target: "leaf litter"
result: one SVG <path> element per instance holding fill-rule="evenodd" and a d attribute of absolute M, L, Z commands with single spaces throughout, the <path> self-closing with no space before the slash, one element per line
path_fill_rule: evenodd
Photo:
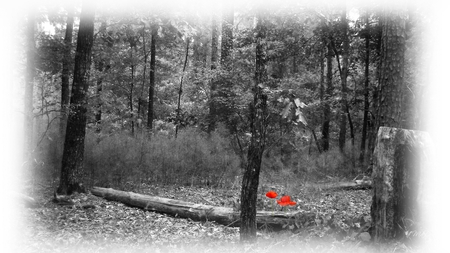
<path fill-rule="evenodd" d="M 295 207 L 289 207 L 289 210 L 302 210 L 316 213 L 315 224 L 307 224 L 307 226 L 295 226 L 290 224 L 282 232 L 273 232 L 266 230 L 258 230 L 258 244 L 250 246 L 239 242 L 239 228 L 228 227 L 208 221 L 200 222 L 170 216 L 127 206 L 121 203 L 108 201 L 90 194 L 77 194 L 71 197 L 77 205 L 71 206 L 61 206 L 51 202 L 52 192 L 42 190 L 35 195 L 42 205 L 37 208 L 20 208 L 23 219 L 21 231 L 20 243 L 15 251 L 22 252 L 138 252 L 146 251 L 157 252 L 229 252 L 230 250 L 242 252 L 277 252 L 282 249 L 289 251 L 301 248 L 306 252 L 379 252 L 380 246 L 375 247 L 370 241 L 370 235 L 367 231 L 370 223 L 370 214 L 371 194 L 370 190 L 340 191 L 312 190 L 307 188 L 302 188 L 292 195 L 292 199 L 298 203 Z M 240 192 L 236 190 L 215 189 L 200 187 L 187 187 L 181 186 L 171 187 L 142 185 L 137 188 L 125 190 L 157 196 L 182 200 L 195 203 L 219 206 L 232 206 L 239 197 Z M 413 248 L 394 242 L 384 246 L 391 253 L 393 248 L 403 250 L 395 252 L 414 252 Z M 271 210 L 272 206 L 263 192 L 258 197 L 262 203 L 258 209 Z M 96 208 L 81 208 L 81 203 L 94 205 Z"/>

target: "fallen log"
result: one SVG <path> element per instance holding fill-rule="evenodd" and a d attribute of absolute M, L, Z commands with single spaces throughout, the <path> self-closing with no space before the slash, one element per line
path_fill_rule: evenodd
<path fill-rule="evenodd" d="M 240 224 L 240 213 L 235 211 L 231 208 L 192 203 L 179 200 L 165 198 L 129 192 L 121 191 L 109 188 L 94 187 L 90 190 L 93 195 L 107 199 L 107 200 L 120 202 L 133 207 L 137 207 L 149 211 L 153 211 L 170 215 L 175 217 L 188 218 L 198 221 L 214 221 L 225 226 L 238 227 Z M 315 213 L 309 213 L 302 211 L 289 212 L 267 211 L 258 211 L 256 215 L 257 226 L 260 228 L 269 228 L 275 230 L 279 230 L 289 226 L 295 225 L 295 228 L 299 228 L 314 224 L 315 217 Z"/>
<path fill-rule="evenodd" d="M 26 207 L 31 208 L 35 208 L 39 206 L 39 203 L 33 198 L 22 193 L 18 192 L 11 192 L 10 194 L 14 196 L 14 198 L 20 200 L 21 203 Z"/>
<path fill-rule="evenodd" d="M 365 190 L 373 188 L 371 182 L 358 182 L 352 181 L 350 182 L 340 182 L 336 184 L 334 184 L 328 187 L 325 187 L 325 189 L 330 190 Z"/>

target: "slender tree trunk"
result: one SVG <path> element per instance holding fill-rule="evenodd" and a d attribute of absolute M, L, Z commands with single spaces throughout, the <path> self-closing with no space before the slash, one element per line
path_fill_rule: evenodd
<path fill-rule="evenodd" d="M 72 42 L 73 32 L 73 25 L 74 19 L 73 15 L 74 10 L 71 6 L 68 10 L 68 14 L 66 24 L 66 28 L 64 42 L 64 53 L 62 62 L 61 87 L 61 108 L 60 131 L 62 137 L 66 133 L 64 133 L 66 125 L 70 95 L 69 79 L 70 77 L 71 53 Z"/>
<path fill-rule="evenodd" d="M 266 37 L 266 27 L 263 13 L 259 13 L 256 28 L 256 65 L 254 85 L 253 90 L 254 94 L 254 98 L 253 102 L 250 106 L 250 122 L 251 136 L 250 145 L 248 150 L 247 163 L 243 177 L 241 192 L 241 210 L 240 241 L 256 241 L 256 211 L 257 193 L 259 182 L 259 178 L 262 156 L 265 147 L 266 131 L 267 103 L 267 95 L 263 94 L 263 91 L 260 85 L 267 81 L 266 61 L 267 62 L 265 39 Z"/>
<path fill-rule="evenodd" d="M 131 29 L 131 26 L 129 29 L 128 41 L 130 45 L 130 51 L 131 67 L 130 65 L 131 73 L 131 81 L 130 85 L 129 102 L 130 113 L 131 127 L 131 133 L 134 137 L 135 128 L 134 109 L 134 104 L 133 102 L 134 98 L 135 76 L 136 69 L 136 65 L 133 53 L 137 53 L 137 44 L 138 38 Z"/>
<path fill-rule="evenodd" d="M 26 161 L 28 166 L 24 168 L 26 170 L 31 169 L 32 154 L 33 144 L 33 100 L 34 86 L 36 59 L 35 31 L 35 15 L 34 11 L 30 11 L 28 17 L 27 23 L 26 40 L 27 53 L 26 56 L 26 75 L 25 92 L 24 101 L 25 99 L 24 108 L 24 148 L 25 152 L 24 157 Z"/>
<path fill-rule="evenodd" d="M 210 89 L 209 112 L 209 119 L 208 132 L 212 132 L 216 126 L 217 116 L 217 104 L 216 100 L 217 94 L 217 77 L 210 80 Z M 218 35 L 217 22 L 216 17 L 213 16 L 211 26 L 211 64 L 210 69 L 214 71 L 217 67 L 218 47 Z"/>
<path fill-rule="evenodd" d="M 348 25 L 346 15 L 346 10 L 344 9 L 341 16 L 341 22 L 343 33 L 343 45 L 342 58 L 341 81 L 341 108 L 339 140 L 339 147 L 342 153 L 344 151 L 346 139 L 346 132 L 347 128 L 346 124 L 347 120 L 347 108 L 348 110 L 347 101 L 347 86 L 348 64 L 349 46 L 348 29 Z M 338 59 L 338 57 L 335 58 Z"/>
<path fill-rule="evenodd" d="M 319 153 L 322 153 L 321 146 L 320 147 L 320 142 L 318 140 L 314 129 L 310 128 L 312 129 L 310 129 L 315 142 Z"/>
<path fill-rule="evenodd" d="M 350 108 L 347 101 L 346 106 L 346 113 L 349 124 L 350 135 L 352 147 L 354 147 L 355 143 L 354 142 L 355 140 L 354 127 L 350 112 Z"/>
<path fill-rule="evenodd" d="M 324 96 L 325 102 L 323 103 L 324 117 L 324 121 L 322 125 L 322 141 L 323 151 L 327 151 L 329 148 L 329 134 L 331 115 L 330 102 L 332 94 L 333 87 L 332 80 L 333 73 L 332 72 L 332 58 L 333 52 L 330 40 L 326 40 L 327 50 L 327 57 L 326 55 L 327 63 L 327 72 L 326 76 L 327 82 L 327 86 L 325 90 L 325 98 Z"/>
<path fill-rule="evenodd" d="M 366 143 L 368 123 L 369 101 L 369 73 L 370 53 L 370 49 L 369 45 L 370 41 L 369 32 L 369 14 L 366 14 L 365 20 L 366 24 L 365 51 L 365 71 L 364 76 L 365 74 L 364 95 L 364 108 L 363 125 L 360 150 L 359 162 L 361 166 L 365 166 L 366 148 Z"/>
<path fill-rule="evenodd" d="M 100 133 L 102 128 L 101 125 L 102 116 L 101 101 L 101 95 L 103 88 L 103 84 L 102 86 L 103 81 L 103 77 L 99 77 L 96 84 L 96 92 L 97 102 L 95 114 L 95 124 L 96 126 L 95 131 L 98 133 Z M 105 71 L 104 70 L 104 64 L 102 60 L 101 62 L 99 62 L 98 70 L 101 72 Z"/>
<path fill-rule="evenodd" d="M 293 56 L 292 57 L 292 74 L 296 74 L 298 72 L 297 69 L 297 59 L 295 55 Z M 323 62 L 323 57 L 322 60 Z"/>
<path fill-rule="evenodd" d="M 131 58 L 132 62 L 131 67 L 131 81 L 130 85 L 129 102 L 130 113 L 131 125 L 131 133 L 133 137 L 134 135 L 134 114 L 133 101 L 134 83 L 135 66 L 133 60 L 133 51 L 135 47 L 135 46 L 132 45 L 131 48 Z"/>
<path fill-rule="evenodd" d="M 148 116 L 147 127 L 150 131 L 153 129 L 154 111 L 154 100 L 155 82 L 156 60 L 156 43 L 158 27 L 159 26 L 155 25 L 152 27 L 151 38 L 151 45 L 150 52 L 151 56 L 150 61 L 150 80 L 149 95 Z"/>
<path fill-rule="evenodd" d="M 95 118 L 95 131 L 100 134 L 102 127 L 102 100 L 103 80 L 106 73 L 109 70 L 110 66 L 107 60 L 104 55 L 108 53 L 101 52 L 98 56 L 96 67 L 98 74 L 96 85 L 96 89 Z M 106 30 L 107 25 L 106 21 L 103 21 L 99 29 L 100 40 L 102 44 L 106 44 L 108 51 L 113 47 L 113 40 L 108 34 Z"/>
<path fill-rule="evenodd" d="M 325 96 L 325 49 L 322 45 L 322 47 L 320 51 L 321 52 L 320 59 L 320 78 L 319 95 L 320 103 L 322 106 L 324 115 L 322 121 L 325 122 L 325 100 L 324 102 Z M 323 139 L 318 143 L 320 143 L 320 147 L 319 150 L 321 150 L 324 148 L 324 144 Z M 324 45 L 326 45 L 326 41 L 324 39 L 323 44 Z"/>
<path fill-rule="evenodd" d="M 84 192 L 85 189 L 82 183 L 84 174 L 83 167 L 85 131 L 86 133 L 88 91 L 92 50 L 94 26 L 94 9 L 89 7 L 85 2 L 81 13 L 79 30 L 77 40 L 77 46 L 75 58 L 74 76 L 71 95 L 70 104 L 71 109 L 68 118 L 64 146 L 61 171 L 60 184 L 57 190 L 58 194 L 71 194 L 74 192 Z"/>
<path fill-rule="evenodd" d="M 98 61 L 96 68 L 99 73 L 99 75 L 96 84 L 96 97 L 97 99 L 95 107 L 96 107 L 95 114 L 95 131 L 98 133 L 102 132 L 101 131 L 101 120 L 102 116 L 101 105 L 101 98 L 103 78 L 103 72 L 105 69 L 105 62 L 103 56 L 100 55 Z M 106 38 L 106 25 L 107 27 L 106 21 L 102 21 L 99 31 L 99 32 L 101 34 L 103 41 L 101 42 L 105 42 Z"/>
<path fill-rule="evenodd" d="M 190 38 L 187 38 L 186 47 L 186 51 L 184 64 L 182 73 L 178 95 L 177 111 L 176 122 L 175 134 L 175 138 L 177 138 L 178 131 L 179 127 L 180 120 L 181 106 L 181 100 L 183 83 L 184 75 L 188 60 L 189 50 Z"/>
<path fill-rule="evenodd" d="M 215 17 L 212 18 L 211 29 L 211 39 L 212 37 L 211 46 L 211 67 L 210 65 L 211 70 L 213 70 L 217 68 L 218 56 L 218 32 L 217 21 Z"/>
<path fill-rule="evenodd" d="M 144 57 L 144 62 L 142 78 L 142 83 L 141 87 L 142 87 L 138 101 L 138 105 L 137 112 L 139 119 L 141 119 L 145 118 L 143 107 L 143 102 L 144 92 L 146 84 L 146 78 L 147 68 L 148 56 L 149 54 L 146 49 L 146 30 L 145 23 L 142 30 L 143 47 L 142 45 Z M 147 128 L 148 126 L 148 121 L 147 123 Z"/>

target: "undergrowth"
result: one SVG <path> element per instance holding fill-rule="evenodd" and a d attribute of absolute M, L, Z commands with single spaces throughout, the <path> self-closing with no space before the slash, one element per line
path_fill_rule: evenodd
<path fill-rule="evenodd" d="M 246 152 L 238 153 L 239 149 L 230 134 L 219 129 L 209 134 L 194 128 L 185 128 L 180 130 L 177 138 L 163 131 L 158 131 L 152 135 L 145 133 L 139 133 L 132 136 L 129 132 L 97 133 L 88 129 L 85 141 L 85 155 L 84 160 L 86 183 L 90 186 L 96 186 L 123 188 L 130 185 L 145 183 L 158 184 L 197 185 L 204 185 L 227 188 L 240 186 L 240 181 L 245 162 Z M 283 185 L 285 189 L 293 188 L 311 182 L 340 180 L 344 178 L 349 179 L 364 171 L 356 164 L 356 158 L 359 150 L 354 148 L 348 142 L 343 153 L 337 147 L 321 153 L 310 143 L 298 141 L 295 145 L 280 145 L 266 150 L 263 156 L 260 181 L 262 186 Z M 36 180 L 57 183 L 60 173 L 64 139 L 60 135 L 56 123 L 48 127 L 39 127 L 40 133 L 36 135 L 33 164 L 33 170 L 26 173 L 27 177 Z"/>

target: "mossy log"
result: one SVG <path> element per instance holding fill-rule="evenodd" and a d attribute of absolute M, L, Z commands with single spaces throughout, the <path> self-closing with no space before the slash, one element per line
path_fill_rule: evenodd
<path fill-rule="evenodd" d="M 431 141 L 429 135 L 425 132 L 385 127 L 380 127 L 377 136 L 376 145 L 374 151 L 374 164 L 372 178 L 373 196 L 371 208 L 372 225 L 371 234 L 375 241 L 383 241 L 393 239 L 400 239 L 405 238 L 407 232 L 418 229 L 410 226 L 421 224 L 420 199 L 423 189 L 423 173 L 430 162 L 429 160 L 431 147 Z"/>
<path fill-rule="evenodd" d="M 137 207 L 145 210 L 168 214 L 175 217 L 188 218 L 198 221 L 214 221 L 220 224 L 233 227 L 240 227 L 240 213 L 235 211 L 231 208 L 227 207 L 219 207 L 208 205 L 192 203 L 178 200 L 123 191 L 107 188 L 93 187 L 91 191 L 93 195 L 101 197 L 111 201 L 117 201 L 133 207 Z M 256 216 L 257 226 L 260 228 L 267 228 L 275 230 L 279 230 L 288 227 L 285 225 L 294 225 L 295 228 L 303 227 L 314 224 L 315 213 L 307 213 L 302 211 L 288 212 L 266 211 L 258 211 Z"/>

